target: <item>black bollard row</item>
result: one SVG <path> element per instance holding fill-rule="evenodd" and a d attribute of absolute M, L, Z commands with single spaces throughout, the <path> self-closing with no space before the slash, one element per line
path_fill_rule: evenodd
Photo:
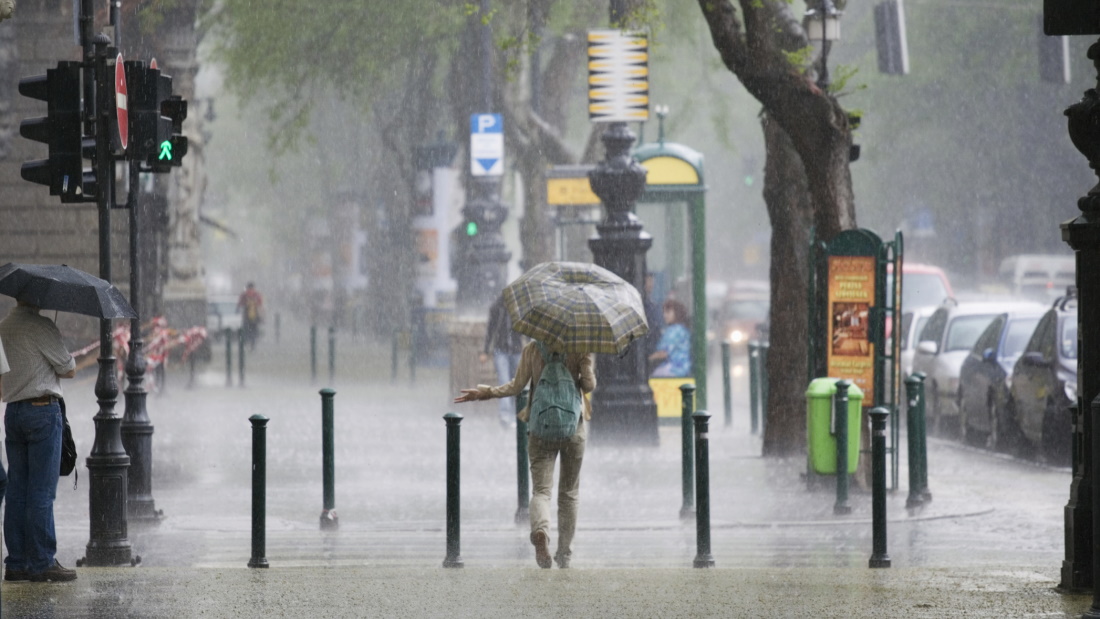
<path fill-rule="evenodd" d="M 463 418 L 459 413 L 450 412 L 443 416 L 447 427 L 447 439 L 446 450 L 447 454 L 446 475 L 446 556 L 443 562 L 443 568 L 463 568 L 463 562 L 460 552 L 460 424 Z"/>
<path fill-rule="evenodd" d="M 323 508 L 320 518 L 320 530 L 334 530 L 338 528 L 339 521 L 335 508 L 334 473 L 334 397 L 336 393 L 333 389 L 327 388 L 320 391 L 322 402 L 322 463 L 323 485 Z"/>
<path fill-rule="evenodd" d="M 852 509 L 849 503 L 848 440 L 848 390 L 851 385 L 850 381 L 842 379 L 836 382 L 836 392 L 834 398 L 835 437 L 836 443 L 836 501 L 834 507 L 834 514 L 839 515 L 851 514 Z"/>
<path fill-rule="evenodd" d="M 891 561 L 887 552 L 886 473 L 886 427 L 890 412 L 885 407 L 875 407 L 869 413 L 871 419 L 872 449 L 872 469 L 873 551 L 869 561 L 869 568 L 887 568 L 891 566 Z"/>
<path fill-rule="evenodd" d="M 680 386 L 682 397 L 682 446 L 682 496 L 683 500 L 680 515 L 680 519 L 688 519 L 695 516 L 694 484 L 693 425 L 694 399 L 695 386 L 691 384 L 685 384 Z"/>
<path fill-rule="evenodd" d="M 697 554 L 693 563 L 694 568 L 707 568 L 716 566 L 711 551 L 710 511 L 709 480 L 709 424 L 710 414 L 700 409 L 693 414 L 695 430 L 696 506 L 696 522 Z"/>
<path fill-rule="evenodd" d="M 529 521 L 530 487 L 530 479 L 527 430 L 528 424 L 516 418 L 516 427 L 517 469 L 517 491 L 518 505 L 515 517 L 516 525 L 524 524 Z M 525 388 L 515 399 L 517 413 L 526 407 L 529 390 Z"/>
<path fill-rule="evenodd" d="M 257 414 L 248 418 L 252 425 L 253 441 L 252 486 L 252 529 L 251 534 L 252 540 L 251 557 L 248 563 L 248 568 L 268 568 L 269 564 L 265 556 L 266 498 L 266 426 L 269 420 L 265 416 Z"/>

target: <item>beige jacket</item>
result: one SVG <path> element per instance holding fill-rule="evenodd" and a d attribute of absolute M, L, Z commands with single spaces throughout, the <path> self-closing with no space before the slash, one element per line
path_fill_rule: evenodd
<path fill-rule="evenodd" d="M 544 367 L 544 362 L 535 342 L 531 341 L 523 348 L 515 377 L 509 382 L 499 386 L 477 385 L 479 392 L 485 397 L 505 397 L 517 395 L 530 384 L 531 391 L 528 396 L 528 404 L 533 397 L 535 386 Z M 575 380 L 584 397 L 584 420 L 591 420 L 591 405 L 587 395 L 595 389 L 596 383 L 592 354 L 568 353 L 565 359 L 565 365 Z M 516 415 L 520 421 L 527 422 L 529 415 L 529 404 Z"/>

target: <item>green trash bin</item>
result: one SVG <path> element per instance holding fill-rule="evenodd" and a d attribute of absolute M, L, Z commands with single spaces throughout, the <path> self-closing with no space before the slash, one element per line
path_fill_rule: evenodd
<path fill-rule="evenodd" d="M 836 441 L 834 425 L 833 404 L 838 378 L 817 378 L 811 382 L 806 392 L 807 410 L 808 453 L 812 472 L 819 474 L 835 475 L 837 471 Z M 861 426 L 861 412 L 863 393 L 853 382 L 848 391 L 848 470 L 850 474 L 856 471 L 860 454 Z"/>

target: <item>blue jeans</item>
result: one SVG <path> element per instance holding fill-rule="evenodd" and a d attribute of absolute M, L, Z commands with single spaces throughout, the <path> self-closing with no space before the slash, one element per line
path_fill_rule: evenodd
<path fill-rule="evenodd" d="M 498 384 L 508 383 L 514 376 L 519 364 L 520 354 L 498 351 L 494 351 L 493 356 L 494 364 L 499 382 Z M 505 425 L 515 424 L 516 418 L 515 402 L 513 397 L 499 398 L 499 412 L 500 422 Z"/>
<path fill-rule="evenodd" d="M 59 476 L 61 450 L 62 420 L 60 408 L 57 403 L 39 406 L 26 402 L 8 403 L 5 414 L 6 450 L 9 464 L 6 511 L 3 526 L 8 555 L 5 559 L 6 568 L 37 574 L 55 565 L 56 539 L 53 507 Z"/>

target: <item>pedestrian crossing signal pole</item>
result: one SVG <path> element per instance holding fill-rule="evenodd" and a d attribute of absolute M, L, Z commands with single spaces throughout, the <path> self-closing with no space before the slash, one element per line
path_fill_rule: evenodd
<path fill-rule="evenodd" d="M 115 411 L 119 390 L 115 369 L 115 358 L 112 353 L 111 320 L 101 318 L 99 368 L 95 391 L 100 411 L 94 416 L 95 438 L 87 463 L 91 479 L 89 496 L 90 536 L 85 557 L 79 564 L 91 566 L 116 566 L 134 563 L 128 538 L 127 503 L 130 459 L 121 441 L 121 417 Z M 111 211 L 114 206 L 114 159 L 109 132 L 110 97 L 114 96 L 113 71 L 109 74 L 107 61 L 110 41 L 103 33 L 92 37 L 92 0 L 82 0 L 81 13 L 85 62 L 92 63 L 93 90 L 85 85 L 87 118 L 92 119 L 94 142 L 93 162 L 96 176 L 96 199 L 99 216 L 99 245 L 100 277 L 111 282 Z M 89 102 L 88 92 L 95 92 Z"/>

